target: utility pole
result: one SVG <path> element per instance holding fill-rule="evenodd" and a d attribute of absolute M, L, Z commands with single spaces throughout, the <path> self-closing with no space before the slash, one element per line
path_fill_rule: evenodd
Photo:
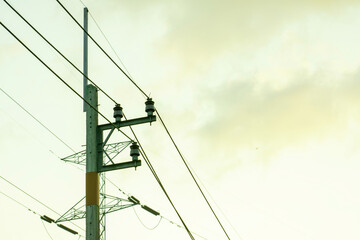
<path fill-rule="evenodd" d="M 97 129 L 98 123 L 97 105 L 98 105 L 97 93 L 97 89 L 92 85 L 87 85 L 86 90 L 87 102 L 96 109 L 88 106 L 86 108 L 86 240 L 99 240 L 99 181 L 98 162 L 98 158 L 103 156 L 98 156 L 98 136 L 99 138 Z"/>
<path fill-rule="evenodd" d="M 84 7 L 84 31 L 83 40 L 84 38 L 83 47 L 83 71 L 84 75 L 83 80 L 83 95 L 86 100 L 92 107 L 86 105 L 85 100 L 83 106 L 83 111 L 86 112 L 86 240 L 99 240 L 100 235 L 99 222 L 99 176 L 97 166 L 98 155 L 97 146 L 97 130 L 98 120 L 97 107 L 98 103 L 97 94 L 97 89 L 92 85 L 87 85 L 88 69 L 88 38 L 87 34 L 88 28 L 88 9 Z"/>
<path fill-rule="evenodd" d="M 115 129 L 146 123 L 150 123 L 156 120 L 154 103 L 151 98 L 147 98 L 145 110 L 147 117 L 133 119 L 122 121 L 121 119 L 123 116 L 122 107 L 118 103 L 114 108 L 114 114 L 115 122 L 101 125 L 98 124 L 98 96 L 97 89 L 94 85 L 88 84 L 87 77 L 88 79 L 88 9 L 84 7 L 84 30 L 83 69 L 84 76 L 83 81 L 84 91 L 83 93 L 87 103 L 84 100 L 83 110 L 86 114 L 86 198 L 86 208 L 85 212 L 86 224 L 86 240 L 95 240 L 105 239 L 105 222 L 100 231 L 100 215 L 103 222 L 105 214 L 115 210 L 107 209 L 105 201 L 100 203 L 100 193 L 103 201 L 105 197 L 105 192 L 100 192 L 99 187 L 99 174 L 105 179 L 105 172 L 114 170 L 141 166 L 141 160 L 138 159 L 140 152 L 139 147 L 136 142 L 131 141 L 130 151 L 131 161 L 119 163 L 115 163 L 113 158 L 107 153 L 106 148 L 108 142 Z M 78 211 L 73 211 L 74 215 L 66 218 L 62 216 L 56 221 L 65 221 L 71 219 L 78 219 L 81 214 L 74 214 Z M 117 210 L 139 204 L 139 201 L 134 201 L 134 198 L 128 198 L 129 204 L 116 209 Z M 80 153 L 70 156 L 70 158 L 76 158 Z M 105 131 L 109 131 L 105 139 L 103 137 Z M 109 162 L 104 162 L 104 155 L 108 158 Z"/>
<path fill-rule="evenodd" d="M 138 158 L 140 155 L 139 147 L 136 142 L 131 142 L 130 151 L 131 161 L 117 163 L 108 155 L 104 149 L 115 129 L 156 121 L 156 116 L 152 114 L 155 112 L 154 102 L 150 98 L 145 102 L 147 115 L 146 117 L 131 119 L 123 121 L 121 119 L 123 116 L 122 108 L 118 103 L 114 108 L 114 114 L 115 122 L 99 125 L 97 108 L 98 102 L 97 90 L 95 86 L 89 84 L 86 91 L 87 101 L 92 107 L 88 106 L 86 108 L 86 240 L 100 240 L 100 223 L 99 219 L 100 215 L 99 198 L 99 174 L 110 171 L 141 166 L 141 162 Z M 109 160 L 108 164 L 104 162 L 104 154 Z M 105 139 L 103 137 L 105 131 L 109 131 Z"/>

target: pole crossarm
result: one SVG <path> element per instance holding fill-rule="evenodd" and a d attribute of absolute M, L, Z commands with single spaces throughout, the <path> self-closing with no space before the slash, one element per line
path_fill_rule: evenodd
<path fill-rule="evenodd" d="M 100 210 L 102 214 L 106 214 L 131 207 L 132 207 L 138 204 L 133 202 L 126 199 L 121 198 L 105 194 L 101 194 L 103 198 L 107 199 L 106 203 Z M 64 214 L 58 219 L 55 221 L 56 223 L 61 222 L 76 220 L 85 218 L 86 216 L 85 205 L 85 197 L 84 197 Z"/>
<path fill-rule="evenodd" d="M 112 171 L 115 170 L 128 168 L 135 167 L 135 168 L 141 166 L 141 160 L 137 160 L 135 161 L 131 161 L 108 165 L 100 166 L 98 170 L 100 172 Z"/>
<path fill-rule="evenodd" d="M 113 129 L 114 127 L 114 125 L 118 128 L 141 124 L 146 123 L 151 123 L 157 120 L 155 115 L 152 115 L 150 116 L 139 118 L 131 119 L 123 121 L 117 122 L 110 124 L 106 124 L 98 125 L 98 127 L 101 131 Z"/>
<path fill-rule="evenodd" d="M 104 151 L 111 159 L 112 160 L 113 159 L 127 147 L 131 144 L 131 141 L 126 141 L 122 142 L 114 143 L 110 144 L 106 144 L 104 147 Z M 69 162 L 85 166 L 86 164 L 86 150 L 84 150 L 77 153 L 73 154 L 61 159 L 62 160 L 66 162 Z"/>

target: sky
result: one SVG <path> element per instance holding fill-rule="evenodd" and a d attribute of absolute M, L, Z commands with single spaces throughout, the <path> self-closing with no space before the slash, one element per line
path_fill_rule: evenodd
<path fill-rule="evenodd" d="M 253 0 L 193 1 L 136 0 L 78 1 L 62 0 L 62 4 L 82 23 L 84 3 L 90 11 L 89 32 L 118 64 L 125 67 L 135 81 L 155 102 L 156 107 L 226 230 L 232 240 L 278 240 L 359 239 L 360 210 L 359 171 L 360 110 L 357 106 L 360 102 L 360 44 L 360 3 L 352 0 L 274 1 Z M 85 150 L 85 115 L 82 111 L 82 101 L 1 27 L 0 32 L 0 151 L 0 175 L 62 215 L 85 195 L 85 175 L 81 168 L 59 160 L 74 153 L 15 104 L 3 91 L 12 97 L 75 151 Z M 227 239 L 195 185 L 161 124 L 158 120 L 150 126 L 145 124 L 134 128 L 148 156 L 179 212 L 196 239 Z M 79 239 L 53 224 L 42 222 L 38 216 L 25 208 L 55 219 L 59 216 L 0 178 L 1 234 L 5 239 Z M 8 1 L 17 10 L 78 67 L 82 68 L 82 31 L 55 1 L 36 0 L 30 1 Z M 185 230 L 166 220 L 152 215 L 137 206 L 107 215 L 107 239 L 190 239 Z M 89 77 L 121 105 L 128 118 L 144 117 L 145 98 L 93 43 L 89 40 Z M 143 160 L 141 167 L 110 172 L 105 175 L 123 191 L 134 196 L 172 222 L 180 221 Z M 82 92 L 82 76 L 56 53 L 1 0 L 0 5 L 0 20 L 45 62 L 78 92 Z M 99 110 L 111 119 L 114 103 L 99 92 Z M 125 196 L 108 182 L 106 188 L 108 194 L 119 197 Z M 128 148 L 118 156 L 117 162 L 130 160 Z M 127 140 L 120 133 L 116 133 L 111 142 Z M 85 236 L 85 232 L 69 223 L 63 223 Z M 115 55 L 101 31 L 105 34 L 121 61 Z M 77 219 L 76 223 L 84 229 L 85 222 Z M 8 198 L 4 194 L 20 202 L 23 206 Z M 106 120 L 99 118 L 101 125 Z"/>

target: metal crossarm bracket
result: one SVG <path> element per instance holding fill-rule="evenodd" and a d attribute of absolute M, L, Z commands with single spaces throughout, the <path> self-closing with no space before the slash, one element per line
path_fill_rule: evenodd
<path fill-rule="evenodd" d="M 107 200 L 105 205 L 100 209 L 101 213 L 106 214 L 120 210 L 137 205 L 137 203 L 135 203 L 126 199 L 121 198 L 105 194 L 100 194 L 100 196 Z M 86 214 L 85 207 L 85 197 L 84 197 L 77 203 L 58 219 L 55 221 L 56 223 L 61 222 L 70 221 L 85 218 Z"/>
<path fill-rule="evenodd" d="M 69 162 L 77 164 L 84 165 L 85 167 L 86 163 L 86 150 L 83 150 L 83 151 L 76 153 L 61 159 L 62 160 L 66 162 Z"/>
<path fill-rule="evenodd" d="M 104 153 L 104 154 L 108 156 L 108 158 L 113 159 L 127 147 L 131 144 L 131 141 L 123 141 L 125 142 L 121 142 L 109 144 L 105 145 L 103 149 Z M 69 162 L 85 166 L 86 162 L 86 150 L 84 150 L 66 157 L 61 159 L 62 160 L 66 162 Z"/>
<path fill-rule="evenodd" d="M 154 115 L 146 117 L 132 119 L 118 122 L 116 122 L 112 124 L 108 124 L 98 125 L 98 128 L 102 131 L 112 129 L 114 128 L 114 125 L 118 128 L 124 127 L 141 124 L 146 123 L 150 123 L 156 121 L 156 116 Z"/>
<path fill-rule="evenodd" d="M 138 161 L 131 161 L 120 163 L 107 165 L 101 166 L 98 168 L 98 172 L 103 172 L 115 170 L 128 168 L 141 166 L 141 160 L 136 160 Z"/>

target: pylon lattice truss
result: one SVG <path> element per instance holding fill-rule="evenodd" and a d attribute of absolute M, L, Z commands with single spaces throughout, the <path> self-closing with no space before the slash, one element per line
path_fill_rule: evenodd
<path fill-rule="evenodd" d="M 99 190 L 100 192 L 100 234 L 100 240 L 105 240 L 106 228 L 106 214 L 127 208 L 140 204 L 129 200 L 105 194 L 105 173 L 103 172 L 99 174 L 100 182 Z M 107 158 L 104 165 L 110 164 L 110 162 L 114 164 L 113 158 L 114 159 L 127 147 L 133 142 L 131 141 L 126 141 L 122 142 L 114 143 L 104 145 L 102 150 L 104 157 L 104 159 Z M 86 216 L 85 197 L 84 197 L 77 203 L 58 219 L 57 218 L 56 222 L 62 222 L 75 220 L 85 218 Z M 63 161 L 77 164 L 81 165 L 86 166 L 86 150 L 84 150 L 61 159 Z M 112 132 L 108 135 L 110 136 Z"/>
<path fill-rule="evenodd" d="M 104 146 L 104 155 L 108 158 L 114 159 L 115 157 L 127 147 L 131 144 L 131 141 L 123 141 L 125 142 L 120 142 L 116 143 L 108 144 Z M 84 150 L 66 157 L 61 159 L 62 160 L 66 162 L 69 162 L 85 166 L 86 164 L 86 150 Z M 109 161 L 113 161 L 111 160 L 109 159 Z"/>
<path fill-rule="evenodd" d="M 102 208 L 101 206 L 100 210 L 102 214 L 107 214 L 113 212 L 130 207 L 137 205 L 137 204 L 129 200 L 113 196 L 104 194 L 100 194 L 104 200 L 105 199 L 106 199 L 106 203 Z M 69 210 L 58 219 L 57 218 L 56 222 L 62 222 L 76 220 L 80 219 L 85 218 L 86 214 L 85 207 L 85 197 L 84 197 Z"/>

